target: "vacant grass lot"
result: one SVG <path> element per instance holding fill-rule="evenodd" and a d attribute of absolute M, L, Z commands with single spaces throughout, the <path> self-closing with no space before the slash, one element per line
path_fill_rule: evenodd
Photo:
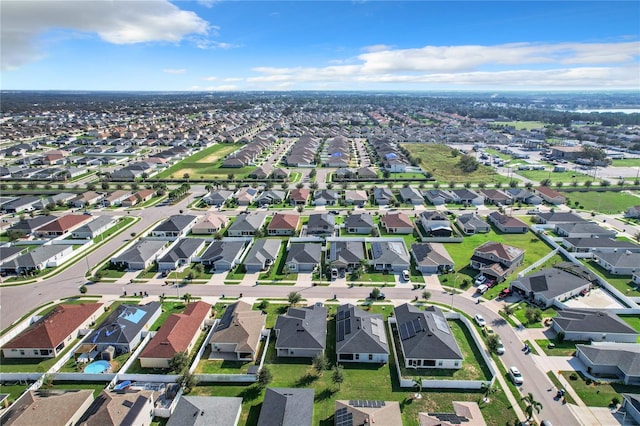
<path fill-rule="evenodd" d="M 555 183 L 561 182 L 566 185 L 572 182 L 577 182 L 581 183 L 589 180 L 593 180 L 591 177 L 583 173 L 575 171 L 569 171 L 557 172 L 541 170 L 514 170 L 515 173 L 533 181 L 538 183 L 544 180 L 549 179 L 551 183 L 549 186 L 555 189 Z"/>
<path fill-rule="evenodd" d="M 579 206 L 583 206 L 584 210 L 599 212 L 605 214 L 612 214 L 621 213 L 627 210 L 628 208 L 639 204 L 640 199 L 636 196 L 620 191 L 607 191 L 601 192 L 591 191 L 589 192 L 567 192 L 563 194 L 570 200 L 572 206 L 577 201 Z"/>
<path fill-rule="evenodd" d="M 219 168 L 225 156 L 241 148 L 243 144 L 215 144 L 177 163 L 161 173 L 157 177 L 161 179 L 171 178 L 182 179 L 185 173 L 189 174 L 190 180 L 207 179 L 217 179 L 226 178 L 228 174 L 233 174 L 236 176 L 246 174 L 253 170 L 256 167 L 234 168 Z"/>
<path fill-rule="evenodd" d="M 629 158 L 627 159 L 616 159 L 612 160 L 612 166 L 619 167 L 640 167 L 640 158 Z"/>
<path fill-rule="evenodd" d="M 543 128 L 547 125 L 543 122 L 535 121 L 513 121 L 503 122 L 497 121 L 492 124 L 496 126 L 513 126 L 517 130 L 527 130 Z"/>
<path fill-rule="evenodd" d="M 488 166 L 480 165 L 477 170 L 471 173 L 464 173 L 457 165 L 460 160 L 460 155 L 453 157 L 451 148 L 443 144 L 407 144 L 402 145 L 410 152 L 412 156 L 421 160 L 420 166 L 426 171 L 430 172 L 437 182 L 449 184 L 449 182 L 464 183 L 484 183 L 490 185 L 498 182 L 503 183 L 507 183 L 509 178 L 497 174 L 494 169 Z"/>

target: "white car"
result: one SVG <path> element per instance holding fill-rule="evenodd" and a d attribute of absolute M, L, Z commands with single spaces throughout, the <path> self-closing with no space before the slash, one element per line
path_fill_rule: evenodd
<path fill-rule="evenodd" d="M 523 384 L 523 377 L 521 373 L 519 371 L 517 367 L 513 366 L 511 366 L 508 373 L 511 379 L 514 384 L 519 385 Z"/>
<path fill-rule="evenodd" d="M 478 286 L 485 283 L 487 279 L 488 278 L 484 275 L 480 275 L 480 276 L 476 278 L 475 283 L 476 286 Z"/>
<path fill-rule="evenodd" d="M 409 280 L 410 282 L 410 275 L 408 270 L 402 270 L 401 274 L 403 279 L 404 280 L 408 282 Z"/>
<path fill-rule="evenodd" d="M 481 285 L 477 287 L 477 293 L 484 294 L 489 288 L 489 286 L 485 284 L 481 284 Z"/>
<path fill-rule="evenodd" d="M 482 315 L 478 314 L 477 313 L 474 317 L 475 322 L 479 325 L 478 326 L 482 327 L 486 326 L 486 322 Z"/>
<path fill-rule="evenodd" d="M 496 353 L 499 355 L 501 355 L 505 353 L 505 348 L 501 340 L 499 339 L 498 338 L 498 343 L 496 349 Z"/>

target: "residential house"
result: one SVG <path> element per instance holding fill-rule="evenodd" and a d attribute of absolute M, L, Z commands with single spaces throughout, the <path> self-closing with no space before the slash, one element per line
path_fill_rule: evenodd
<path fill-rule="evenodd" d="M 452 413 L 430 412 L 419 412 L 419 418 L 420 426 L 451 426 L 464 424 L 470 426 L 487 426 L 478 403 L 465 401 L 452 401 L 454 412 Z"/>
<path fill-rule="evenodd" d="M 470 189 L 464 188 L 462 189 L 455 189 L 451 190 L 451 194 L 452 193 L 456 202 L 467 206 L 478 206 L 484 204 L 484 196 L 475 191 Z"/>
<path fill-rule="evenodd" d="M 258 419 L 257 426 L 311 426 L 313 422 L 314 394 L 314 389 L 294 388 L 267 388 L 265 394 L 260 411 L 260 415 Z"/>
<path fill-rule="evenodd" d="M 622 393 L 623 400 L 622 405 L 619 410 L 629 416 L 629 418 L 636 422 L 638 424 L 640 424 L 640 394 L 628 393 Z"/>
<path fill-rule="evenodd" d="M 419 191 L 411 186 L 401 188 L 399 193 L 400 197 L 404 203 L 410 204 L 415 206 L 424 204 L 424 198 L 420 191 Z"/>
<path fill-rule="evenodd" d="M 410 256 L 403 241 L 375 241 L 371 243 L 372 259 L 369 261 L 376 271 L 397 272 L 410 268 Z"/>
<path fill-rule="evenodd" d="M 566 212 L 548 212 L 544 213 L 540 212 L 535 214 L 535 221 L 540 224 L 549 224 L 553 225 L 561 223 L 572 223 L 585 222 L 586 220 L 580 216 L 574 213 Z"/>
<path fill-rule="evenodd" d="M 91 405 L 93 401 L 93 390 L 89 389 L 67 390 L 51 390 L 39 389 L 37 390 L 29 390 L 10 407 L 2 416 L 2 425 L 7 426 L 25 426 L 41 424 L 45 422 L 49 425 L 74 425 L 79 421 L 82 415 Z"/>
<path fill-rule="evenodd" d="M 577 238 L 615 238 L 618 233 L 614 230 L 604 228 L 593 222 L 579 222 L 577 223 L 560 223 L 556 224 L 554 229 L 555 233 L 562 237 Z"/>
<path fill-rule="evenodd" d="M 121 190 L 116 190 L 106 196 L 102 198 L 101 202 L 104 207 L 114 207 L 121 206 L 123 201 L 131 195 L 131 191 Z"/>
<path fill-rule="evenodd" d="M 494 205 L 507 205 L 512 203 L 512 199 L 511 196 L 503 191 L 496 189 L 481 189 L 480 193 L 485 199 L 485 203 L 487 202 Z"/>
<path fill-rule="evenodd" d="M 194 215 L 173 215 L 151 230 L 151 237 L 174 239 L 186 236 L 198 220 L 198 217 Z"/>
<path fill-rule="evenodd" d="M 154 416 L 154 409 L 155 401 L 157 396 L 155 391 L 147 390 L 141 390 L 111 391 L 103 390 L 93 402 L 76 425 L 77 426 L 127 425 L 146 426 L 150 426 Z"/>
<path fill-rule="evenodd" d="M 314 192 L 314 196 L 312 204 L 316 206 L 325 206 L 330 205 L 328 206 L 338 205 L 340 198 L 340 194 L 332 190 L 324 189 L 322 190 L 318 190 Z"/>
<path fill-rule="evenodd" d="M 280 213 L 275 213 L 271 221 L 267 227 L 267 234 L 270 236 L 290 236 L 294 235 L 298 227 L 300 220 L 300 216 L 296 214 Z"/>
<path fill-rule="evenodd" d="M 495 211 L 487 215 L 487 220 L 495 226 L 499 230 L 504 233 L 524 233 L 528 232 L 529 228 L 527 224 L 516 217 L 505 215 L 499 212 Z"/>
<path fill-rule="evenodd" d="M 0 272 L 20 274 L 27 274 L 43 270 L 47 268 L 59 266 L 69 259 L 73 254 L 73 244 L 46 245 L 42 245 L 17 257 L 12 260 L 3 260 L 0 264 Z"/>
<path fill-rule="evenodd" d="M 119 218 L 111 216 L 98 216 L 92 220 L 88 223 L 72 231 L 73 238 L 78 239 L 92 239 L 98 237 L 112 227 L 118 222 Z"/>
<path fill-rule="evenodd" d="M 3 270 L 3 265 L 10 265 L 8 264 L 14 265 L 13 261 L 17 259 L 21 255 L 28 251 L 28 246 L 0 246 L 0 270 Z"/>
<path fill-rule="evenodd" d="M 566 196 L 559 192 L 551 188 L 544 186 L 540 186 L 535 188 L 535 193 L 541 197 L 544 201 L 550 204 L 556 205 L 560 205 L 566 203 Z"/>
<path fill-rule="evenodd" d="M 201 217 L 191 229 L 191 233 L 199 235 L 207 234 L 211 235 L 222 231 L 228 225 L 229 221 L 228 216 L 219 213 L 211 212 L 207 212 L 205 216 Z"/>
<path fill-rule="evenodd" d="M 624 216 L 627 218 L 640 218 L 640 206 L 632 206 L 627 209 Z"/>
<path fill-rule="evenodd" d="M 215 190 L 209 192 L 209 193 L 202 197 L 202 201 L 209 205 L 217 206 L 221 206 L 234 195 L 234 192 L 228 190 L 221 189 Z"/>
<path fill-rule="evenodd" d="M 215 329 L 214 333 L 210 340 L 212 357 L 222 357 L 239 361 L 254 361 L 256 358 L 262 334 L 266 321 L 266 316 L 260 310 L 251 310 L 251 305 L 242 301 L 239 301 L 227 307 L 223 315 Z"/>
<path fill-rule="evenodd" d="M 336 314 L 336 353 L 338 362 L 388 363 L 389 347 L 387 340 L 384 320 L 381 314 L 376 314 L 365 311 L 351 304 L 345 304 L 338 307 Z"/>
<path fill-rule="evenodd" d="M 402 212 L 398 212 L 396 213 L 388 213 L 380 218 L 380 222 L 381 226 L 385 228 L 386 233 L 391 234 L 413 234 L 414 229 L 414 225 L 409 216 Z"/>
<path fill-rule="evenodd" d="M 526 189 L 510 188 L 505 191 L 511 196 L 513 203 L 519 202 L 524 204 L 533 205 L 538 205 L 542 203 L 542 198 L 531 191 Z"/>
<path fill-rule="evenodd" d="M 401 413 L 400 404 L 396 401 L 366 400 L 336 400 L 334 418 L 337 425 L 400 425 L 403 423 Z"/>
<path fill-rule="evenodd" d="M 35 204 L 40 201 L 40 197 L 30 196 L 23 196 L 3 204 L 0 208 L 7 213 L 14 213 L 27 212 L 35 210 Z"/>
<path fill-rule="evenodd" d="M 256 203 L 260 206 L 282 204 L 286 198 L 287 194 L 287 191 L 275 190 L 266 190 L 261 193 L 256 199 Z"/>
<path fill-rule="evenodd" d="M 289 170 L 282 168 L 274 168 L 271 174 L 271 177 L 275 179 L 285 179 L 289 177 L 291 172 Z"/>
<path fill-rule="evenodd" d="M 240 263 L 240 260 L 247 244 L 247 242 L 241 241 L 232 241 L 223 239 L 212 242 L 200 257 L 201 263 L 212 271 L 224 271 L 231 270 L 235 265 Z"/>
<path fill-rule="evenodd" d="M 405 364 L 404 368 L 411 368 L 424 369 L 429 368 L 458 369 L 462 368 L 463 356 L 449 325 L 441 309 L 435 306 L 429 306 L 423 310 L 406 303 L 394 308 L 394 313 L 396 321 L 397 333 Z"/>
<path fill-rule="evenodd" d="M 124 207 L 131 207 L 139 203 L 145 202 L 151 199 L 155 195 L 156 191 L 149 189 L 144 189 L 133 194 L 121 201 L 121 205 Z"/>
<path fill-rule="evenodd" d="M 516 268 L 522 264 L 524 259 L 524 250 L 519 248 L 502 243 L 492 241 L 488 241 L 475 249 L 473 255 L 470 260 L 470 266 L 475 269 L 480 271 L 480 273 L 499 282 L 505 280 L 507 276 L 514 272 Z"/>
<path fill-rule="evenodd" d="M 597 264 L 611 274 L 616 275 L 631 275 L 638 270 L 640 271 L 640 253 L 636 252 L 626 251 L 609 252 L 593 251 L 593 258 Z"/>
<path fill-rule="evenodd" d="M 335 231 L 335 220 L 334 216 L 326 213 L 314 213 L 309 216 L 309 220 L 307 224 L 307 235 L 327 236 L 331 236 Z"/>
<path fill-rule="evenodd" d="M 276 335 L 276 355 L 279 357 L 303 357 L 312 358 L 319 354 L 323 354 L 326 347 L 327 325 L 327 308 L 319 305 L 314 305 L 300 308 L 296 307 L 289 307 L 285 315 L 279 315 L 274 328 Z"/>
<path fill-rule="evenodd" d="M 64 235 L 71 232 L 84 224 L 93 220 L 94 218 L 88 215 L 76 215 L 68 214 L 70 215 L 61 216 L 41 227 L 34 233 L 40 237 L 52 238 Z"/>
<path fill-rule="evenodd" d="M 553 318 L 552 329 L 558 333 L 563 332 L 565 341 L 600 341 L 630 343 L 635 343 L 640 333 L 621 319 L 614 313 L 606 311 L 585 310 L 565 308 L 566 309 L 559 310 L 557 316 Z"/>
<path fill-rule="evenodd" d="M 148 332 L 150 328 L 160 316 L 162 312 L 162 305 L 158 302 L 150 302 L 144 305 L 136 305 L 122 304 L 115 308 L 103 322 L 85 338 L 83 342 L 95 345 L 98 352 L 104 351 L 111 346 L 115 349 L 115 354 L 118 355 L 131 352 L 136 348 L 142 339 L 142 334 Z"/>
<path fill-rule="evenodd" d="M 321 244 L 313 243 L 291 243 L 289 246 L 286 261 L 286 266 L 289 271 L 296 272 L 311 272 L 320 266 L 321 256 Z"/>
<path fill-rule="evenodd" d="M 227 228 L 227 235 L 230 237 L 247 237 L 254 236 L 263 226 L 266 219 L 266 214 L 255 212 L 254 213 L 244 214 L 237 216 L 235 221 Z"/>
<path fill-rule="evenodd" d="M 361 261 L 366 260 L 366 254 L 363 241 L 347 241 L 335 240 L 330 242 L 329 257 L 326 263 L 329 263 L 332 268 L 336 268 L 340 271 L 351 271 L 359 269 L 362 267 Z"/>
<path fill-rule="evenodd" d="M 368 213 L 363 213 L 359 214 L 353 214 L 349 215 L 344 218 L 344 228 L 347 233 L 356 234 L 370 234 L 377 227 L 374 223 L 372 215 Z"/>
<path fill-rule="evenodd" d="M 592 376 L 599 377 L 617 377 L 624 385 L 640 385 L 640 346 L 636 343 L 593 342 L 589 345 L 585 344 L 577 344 L 575 356 L 585 365 Z"/>
<path fill-rule="evenodd" d="M 211 315 L 211 305 L 202 301 L 198 301 L 187 305 L 183 313 L 175 313 L 170 315 L 162 325 L 140 354 L 138 359 L 142 368 L 161 368 L 166 369 L 170 368 L 170 362 L 174 355 L 178 353 L 183 353 L 190 355 L 194 349 L 197 350 L 196 343 L 202 332 L 205 326 L 205 322 Z"/>
<path fill-rule="evenodd" d="M 564 238 L 562 244 L 566 247 L 568 251 L 573 252 L 585 253 L 598 251 L 603 253 L 608 252 L 627 251 L 636 253 L 640 252 L 640 245 L 628 241 L 612 239 L 613 238 Z"/>
<path fill-rule="evenodd" d="M 248 176 L 248 177 L 256 179 L 266 179 L 271 173 L 271 166 L 269 165 L 266 165 L 255 168 Z"/>
<path fill-rule="evenodd" d="M 371 167 L 360 167 L 362 168 L 358 168 L 356 172 L 359 179 L 374 179 L 378 178 L 378 174 L 376 170 Z"/>
<path fill-rule="evenodd" d="M 58 206 L 58 205 L 65 206 L 73 199 L 76 197 L 76 194 L 70 193 L 66 193 L 62 192 L 64 193 L 55 194 L 41 198 L 38 202 L 34 203 L 33 207 L 36 209 L 44 209 L 51 205 Z"/>
<path fill-rule="evenodd" d="M 373 194 L 375 204 L 380 205 L 391 205 L 395 203 L 395 197 L 390 189 L 386 187 L 374 187 Z"/>
<path fill-rule="evenodd" d="M 259 191 L 258 189 L 250 187 L 243 187 L 238 190 L 233 197 L 235 198 L 239 206 L 248 206 L 252 204 L 255 200 L 258 195 Z"/>
<path fill-rule="evenodd" d="M 140 240 L 120 254 L 111 258 L 110 262 L 117 267 L 124 268 L 128 270 L 143 270 L 148 268 L 155 261 L 157 257 L 161 256 L 167 245 L 167 241 L 151 240 Z"/>
<path fill-rule="evenodd" d="M 58 219 L 58 216 L 48 215 L 42 215 L 31 218 L 26 218 L 22 219 L 14 224 L 8 228 L 8 231 L 12 231 L 16 232 L 25 236 L 35 235 L 35 231 L 36 231 L 41 227 Z"/>
<path fill-rule="evenodd" d="M 238 426 L 242 410 L 242 397 L 200 396 L 182 395 L 178 401 L 172 414 L 165 426 L 206 426 L 210 425 L 223 426 Z"/>
<path fill-rule="evenodd" d="M 588 291 L 596 280 L 596 276 L 585 268 L 576 266 L 569 263 L 559 263 L 550 268 L 546 268 L 523 277 L 517 278 L 511 282 L 510 288 L 515 291 L 519 291 L 524 295 L 542 307 L 545 308 L 552 306 L 555 302 L 562 302 L 573 296 L 579 295 L 580 293 Z"/>
<path fill-rule="evenodd" d="M 448 272 L 453 270 L 455 265 L 451 257 L 448 253 L 444 245 L 440 243 L 415 243 L 411 245 L 411 254 L 415 262 L 416 268 L 419 272 L 431 274 L 435 273 L 439 274 Z"/>
<path fill-rule="evenodd" d="M 429 237 L 451 237 L 453 234 L 453 230 L 451 226 L 451 223 L 446 215 L 438 211 L 429 210 L 419 214 L 419 221 L 422 227 Z"/>
<path fill-rule="evenodd" d="M 304 206 L 307 204 L 310 194 L 310 190 L 306 188 L 296 188 L 291 191 L 289 195 L 289 200 L 291 205 L 298 206 Z"/>
<path fill-rule="evenodd" d="M 176 243 L 171 246 L 165 254 L 157 259 L 158 269 L 159 272 L 176 270 L 185 265 L 188 265 L 194 261 L 198 254 L 202 251 L 206 244 L 206 240 L 197 238 L 180 238 Z"/>
<path fill-rule="evenodd" d="M 279 239 L 260 239 L 255 241 L 253 245 L 242 263 L 245 265 L 246 272 L 250 273 L 263 271 L 267 270 L 275 263 L 279 253 L 282 241 Z"/>
<path fill-rule="evenodd" d="M 87 191 L 78 195 L 70 201 L 71 205 L 76 208 L 85 208 L 98 203 L 102 199 L 102 195 L 96 192 L 92 191 Z"/>
<path fill-rule="evenodd" d="M 345 205 L 353 205 L 364 206 L 368 202 L 369 198 L 367 191 L 363 190 L 345 190 Z"/>
<path fill-rule="evenodd" d="M 455 202 L 455 197 L 451 191 L 438 189 L 428 190 L 424 192 L 424 195 L 430 203 L 437 206 Z"/>
<path fill-rule="evenodd" d="M 78 337 L 81 329 L 85 329 L 101 315 L 99 308 L 103 305 L 99 303 L 83 303 L 81 304 L 61 304 L 57 306 L 50 312 L 39 318 L 2 347 L 4 358 L 55 358 Z"/>
<path fill-rule="evenodd" d="M 485 221 L 480 218 L 480 216 L 474 213 L 468 213 L 460 215 L 456 218 L 456 223 L 458 227 L 464 234 L 468 235 L 472 235 L 478 233 L 488 233 L 491 229 L 489 224 Z"/>

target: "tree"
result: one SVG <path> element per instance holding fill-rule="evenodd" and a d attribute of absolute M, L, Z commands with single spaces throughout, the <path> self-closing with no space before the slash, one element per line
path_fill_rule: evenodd
<path fill-rule="evenodd" d="M 483 397 L 482 402 L 486 403 L 490 402 L 489 396 L 496 393 L 498 389 L 495 385 L 490 382 L 489 383 L 483 382 L 481 386 L 481 389 L 483 393 Z"/>
<path fill-rule="evenodd" d="M 421 399 L 422 397 L 421 393 L 422 391 L 422 379 L 418 377 L 417 377 L 413 379 L 413 388 L 416 390 L 415 399 Z"/>
<path fill-rule="evenodd" d="M 542 313 L 540 309 L 529 306 L 528 305 L 525 311 L 525 317 L 527 320 L 529 324 L 536 323 L 534 322 L 539 322 L 541 319 Z"/>
<path fill-rule="evenodd" d="M 426 290 L 422 292 L 422 298 L 426 301 L 428 301 L 431 297 L 431 292 L 430 292 Z"/>
<path fill-rule="evenodd" d="M 258 371 L 257 376 L 257 381 L 259 388 L 263 388 L 269 385 L 271 382 L 273 378 L 272 374 L 268 366 L 265 365 Z"/>
<path fill-rule="evenodd" d="M 477 170 L 479 166 L 479 164 L 476 159 L 472 156 L 466 155 L 462 155 L 457 165 L 464 173 L 469 173 L 473 172 Z"/>
<path fill-rule="evenodd" d="M 332 381 L 333 383 L 338 385 L 338 389 L 340 389 L 340 385 L 344 382 L 344 376 L 343 367 L 339 365 L 335 365 L 332 372 Z"/>
<path fill-rule="evenodd" d="M 372 299 L 377 300 L 380 295 L 381 292 L 379 288 L 378 287 L 374 287 L 371 292 L 371 298 L 374 298 Z"/>
<path fill-rule="evenodd" d="M 189 371 L 185 369 L 180 376 L 176 379 L 176 383 L 178 383 L 183 389 L 183 393 L 186 394 L 190 393 L 192 389 L 196 386 L 198 382 L 194 374 L 190 373 Z"/>
<path fill-rule="evenodd" d="M 86 294 L 88 290 L 87 289 L 86 285 L 82 285 L 79 289 L 80 293 L 82 294 Z"/>
<path fill-rule="evenodd" d="M 185 293 L 182 297 L 183 300 L 188 304 L 192 301 L 193 297 L 190 293 Z"/>
<path fill-rule="evenodd" d="M 8 238 L 10 242 L 16 241 L 24 236 L 24 232 L 17 230 L 13 229 L 15 230 L 8 230 L 7 233 Z"/>
<path fill-rule="evenodd" d="M 505 302 L 501 311 L 506 317 L 513 315 L 514 311 L 513 307 L 510 305 L 506 303 Z"/>
<path fill-rule="evenodd" d="M 183 351 L 184 352 L 176 352 L 173 356 L 169 361 L 169 367 L 171 371 L 176 374 L 180 374 L 185 371 L 188 366 L 189 359 L 187 353 Z"/>
<path fill-rule="evenodd" d="M 538 414 L 544 406 L 540 402 L 536 401 L 532 393 L 530 391 L 527 395 L 521 398 L 521 401 L 525 402 L 526 406 L 525 409 L 525 413 L 528 415 L 527 420 L 531 420 L 533 416 L 534 409 Z"/>
<path fill-rule="evenodd" d="M 188 173 L 184 173 L 183 175 L 183 179 L 187 180 L 187 182 L 190 178 L 190 174 Z"/>
<path fill-rule="evenodd" d="M 304 186 L 304 184 L 300 182 L 295 185 L 296 189 L 302 189 Z"/>
<path fill-rule="evenodd" d="M 288 294 L 288 301 L 290 305 L 295 305 L 300 302 L 302 298 L 300 294 L 297 292 L 293 291 Z"/>
<path fill-rule="evenodd" d="M 314 369 L 318 375 L 322 374 L 324 370 L 326 370 L 328 366 L 328 362 L 326 358 L 322 352 L 320 352 L 313 358 L 312 363 Z"/>
<path fill-rule="evenodd" d="M 540 185 L 546 187 L 551 185 L 551 180 L 547 178 L 548 179 L 543 179 L 540 183 Z"/>
<path fill-rule="evenodd" d="M 500 340 L 498 336 L 494 334 L 492 334 L 487 336 L 487 346 L 490 352 L 493 353 L 497 353 L 497 351 L 499 344 Z"/>

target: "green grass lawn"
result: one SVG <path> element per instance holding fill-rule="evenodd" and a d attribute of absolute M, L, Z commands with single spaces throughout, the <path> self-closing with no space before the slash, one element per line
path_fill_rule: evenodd
<path fill-rule="evenodd" d="M 612 399 L 616 396 L 621 402 L 623 399 L 621 393 L 638 393 L 638 386 L 634 386 L 617 384 L 609 384 L 605 383 L 597 384 L 594 381 L 588 384 L 584 377 L 579 373 L 577 373 L 577 379 L 573 381 L 570 377 L 573 372 L 567 371 L 562 371 L 561 373 L 582 400 L 587 406 L 602 407 L 606 407 L 610 406 Z"/>
<path fill-rule="evenodd" d="M 151 327 L 149 331 L 157 331 L 167 319 L 171 314 L 178 313 L 182 313 L 186 308 L 185 303 L 181 302 L 162 302 L 162 313 Z"/>
<path fill-rule="evenodd" d="M 581 262 L 597 274 L 603 278 L 610 284 L 622 293 L 629 297 L 640 297 L 640 286 L 637 285 L 632 281 L 630 276 L 620 275 L 615 275 L 611 274 L 596 263 L 589 260 Z"/>
<path fill-rule="evenodd" d="M 0 383 L 0 393 L 5 394 L 9 394 L 8 401 L 10 405 L 21 395 L 25 392 L 27 388 L 31 383 L 27 384 L 21 384 L 16 382 L 12 382 L 14 383 L 6 384 Z"/>
<path fill-rule="evenodd" d="M 640 158 L 629 158 L 627 159 L 616 159 L 612 160 L 612 166 L 619 167 L 640 167 Z"/>
<path fill-rule="evenodd" d="M 241 148 L 243 144 L 224 144 L 215 144 L 186 158 L 157 175 L 158 179 L 169 178 L 182 179 L 185 173 L 189 174 L 190 180 L 197 181 L 202 177 L 204 179 L 218 179 L 225 178 L 229 174 L 239 175 L 248 173 L 256 167 L 234 168 L 219 168 L 225 156 Z"/>
<path fill-rule="evenodd" d="M 542 321 L 529 324 L 525 316 L 526 309 L 528 305 L 522 302 L 514 306 L 514 311 L 513 316 L 519 320 L 525 327 L 530 328 L 542 328 L 544 327 L 543 323 L 546 318 L 552 318 L 557 316 L 557 311 L 552 307 L 542 311 Z"/>
<path fill-rule="evenodd" d="M 555 183 L 561 182 L 566 185 L 572 182 L 583 182 L 594 179 L 583 173 L 575 171 L 570 171 L 556 172 L 545 170 L 514 170 L 515 173 L 533 181 L 539 183 L 546 179 L 551 181 L 550 187 L 555 189 Z"/>
<path fill-rule="evenodd" d="M 619 317 L 633 328 L 639 333 L 640 333 L 640 317 L 639 317 L 635 315 L 619 315 Z M 637 342 L 640 343 L 640 336 L 638 336 Z"/>
<path fill-rule="evenodd" d="M 571 356 L 575 351 L 575 345 L 581 343 L 589 343 L 587 342 L 566 341 L 560 342 L 556 339 L 536 339 L 535 341 L 548 356 Z M 556 346 L 553 348 L 548 348 L 549 343 L 552 343 Z"/>
<path fill-rule="evenodd" d="M 454 182 L 459 183 L 484 183 L 490 185 L 498 182 L 503 183 L 507 183 L 509 178 L 499 175 L 492 167 L 481 165 L 474 172 L 468 173 L 463 172 L 457 165 L 460 160 L 460 156 L 454 157 L 451 155 L 452 149 L 443 144 L 404 144 L 403 146 L 410 152 L 412 156 L 421 160 L 420 164 L 423 169 L 431 173 L 437 182 L 444 183 Z"/>
<path fill-rule="evenodd" d="M 639 204 L 639 198 L 624 192 L 607 191 L 599 192 L 592 191 L 588 192 L 567 192 L 563 194 L 569 199 L 572 207 L 577 200 L 581 209 L 598 212 L 605 214 L 610 214 L 621 213 L 627 210 L 628 208 Z"/>
<path fill-rule="evenodd" d="M 79 342 L 79 339 L 74 339 L 73 341 L 69 342 L 60 354 L 55 358 L 6 358 L 2 355 L 0 358 L 0 373 L 32 372 L 39 372 L 43 373 L 48 371 L 56 362 L 66 356 L 70 349 Z"/>
<path fill-rule="evenodd" d="M 549 371 L 546 374 L 547 376 L 554 385 L 555 389 L 558 390 L 563 388 L 563 386 L 553 372 Z M 571 404 L 575 404 L 575 400 L 573 399 L 569 393 L 565 393 L 565 399 L 567 403 Z"/>
<path fill-rule="evenodd" d="M 513 126 L 517 130 L 529 130 L 533 129 L 544 128 L 546 124 L 542 122 L 538 121 L 510 121 L 506 122 L 496 121 L 491 124 L 497 127 L 498 126 Z"/>
<path fill-rule="evenodd" d="M 261 273 L 259 276 L 259 280 L 272 281 L 282 280 L 293 281 L 297 280 L 298 273 L 289 272 L 286 266 L 286 262 L 287 252 L 286 248 L 287 244 L 287 240 L 283 240 L 283 244 L 281 244 L 278 255 L 274 263 L 266 273 Z"/>

